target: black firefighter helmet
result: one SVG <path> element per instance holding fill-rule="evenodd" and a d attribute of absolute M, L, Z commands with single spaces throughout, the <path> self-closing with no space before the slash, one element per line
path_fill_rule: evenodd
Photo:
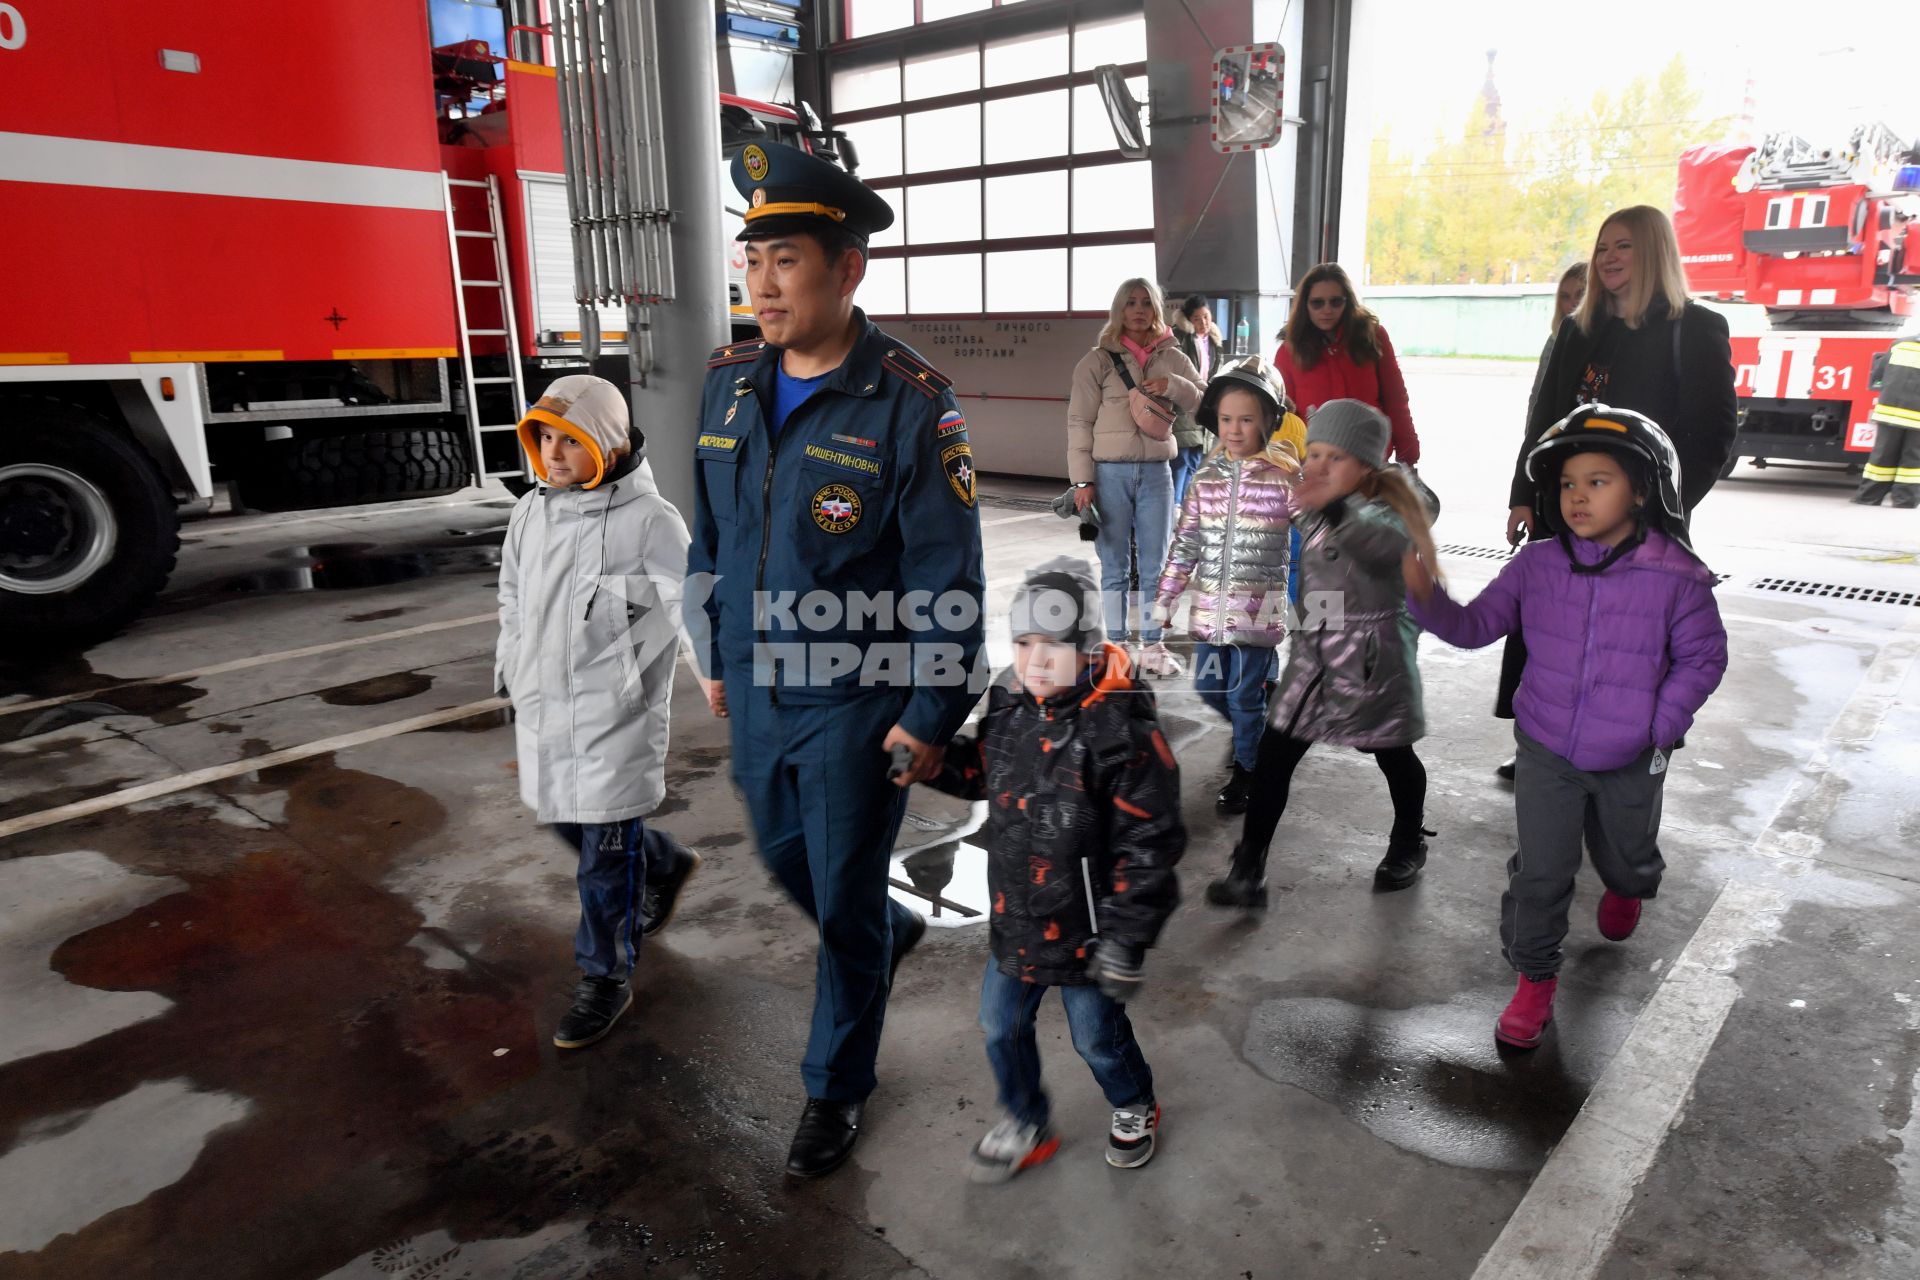
<path fill-rule="evenodd" d="M 1295 412 L 1295 406 L 1286 393 L 1285 385 L 1277 370 L 1258 354 L 1236 358 L 1227 364 L 1208 382 L 1194 416 L 1197 423 L 1208 430 L 1217 430 L 1218 404 L 1223 395 L 1232 390 L 1250 390 L 1266 403 L 1270 411 L 1269 438 L 1287 413 Z"/>
<path fill-rule="evenodd" d="M 1641 513 L 1646 526 L 1659 529 L 1692 554 L 1685 509 L 1680 498 L 1681 464 L 1669 435 L 1649 417 L 1631 410 L 1592 403 L 1581 406 L 1545 430 L 1527 456 L 1526 473 L 1534 486 L 1534 517 L 1556 534 L 1568 534 L 1560 513 L 1560 474 L 1566 459 L 1579 452 L 1604 451 L 1620 460 L 1636 488 L 1647 495 Z"/>

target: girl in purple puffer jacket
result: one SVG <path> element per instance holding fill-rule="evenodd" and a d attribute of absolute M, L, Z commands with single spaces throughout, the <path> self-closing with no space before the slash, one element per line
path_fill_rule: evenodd
<path fill-rule="evenodd" d="M 1644 901 L 1656 895 L 1664 865 L 1657 842 L 1667 758 L 1723 675 L 1727 660 L 1726 637 L 1712 593 L 1715 580 L 1688 545 L 1676 452 L 1663 430 L 1642 415 L 1597 404 L 1583 407 L 1545 432 L 1526 463 L 1536 488 L 1535 512 L 1546 515 L 1558 537 L 1528 543 L 1468 606 L 1453 601 L 1415 554 L 1404 562 L 1410 612 L 1426 630 L 1457 647 L 1480 648 L 1520 627 L 1528 637 L 1529 661 L 1514 702 L 1518 746 L 1515 785 L 1519 849 L 1509 862 L 1500 926 L 1505 956 L 1518 974 L 1515 994 L 1495 1026 L 1499 1042 L 1520 1049 L 1537 1047 L 1549 1022 L 1583 841 L 1605 888 L 1598 909 L 1598 929 L 1608 940 L 1621 941 L 1634 932 Z"/>

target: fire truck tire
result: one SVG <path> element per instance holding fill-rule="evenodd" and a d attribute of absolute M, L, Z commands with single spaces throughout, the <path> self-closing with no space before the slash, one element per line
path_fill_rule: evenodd
<path fill-rule="evenodd" d="M 470 482 L 465 437 L 459 430 L 435 427 L 360 432 L 273 441 L 236 464 L 234 479 L 238 502 L 251 510 L 268 511 L 366 504 L 450 494 L 463 488 Z"/>
<path fill-rule="evenodd" d="M 0 401 L 0 617 L 0 651 L 42 653 L 83 647 L 116 633 L 141 612 L 162 589 L 174 565 L 179 544 L 177 506 L 166 481 L 145 450 L 92 411 L 63 401 L 33 397 Z"/>

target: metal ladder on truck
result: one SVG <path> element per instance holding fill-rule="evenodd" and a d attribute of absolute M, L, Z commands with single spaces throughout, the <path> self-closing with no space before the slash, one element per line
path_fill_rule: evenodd
<path fill-rule="evenodd" d="M 456 285 L 455 296 L 460 339 L 459 352 L 466 413 L 469 428 L 472 469 L 476 480 L 527 476 L 525 456 L 516 444 L 512 450 L 513 465 L 488 465 L 487 438 L 515 432 L 527 402 L 517 343 L 517 328 L 497 178 L 491 175 L 483 180 L 454 178 L 443 172 L 443 200 Z M 467 298 L 469 290 L 497 289 L 503 328 L 472 328 Z M 492 279 L 465 278 L 460 243 L 467 239 L 491 241 L 494 270 Z M 501 339 L 506 374 L 481 376 L 476 373 L 474 346 L 473 339 Z M 478 189 L 485 192 L 485 228 L 462 226 L 455 196 L 456 189 Z M 508 408 L 498 410 L 505 420 L 489 422 L 482 406 L 483 394 L 498 407 L 501 390 L 511 394 Z"/>

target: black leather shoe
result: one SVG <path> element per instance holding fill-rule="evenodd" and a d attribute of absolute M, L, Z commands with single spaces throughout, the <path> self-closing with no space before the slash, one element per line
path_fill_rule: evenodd
<path fill-rule="evenodd" d="M 1234 762 L 1226 784 L 1216 797 L 1216 806 L 1222 812 L 1230 814 L 1242 814 L 1248 809 L 1252 773 Z"/>
<path fill-rule="evenodd" d="M 1496 774 L 1500 779 L 1510 782 L 1514 781 L 1516 774 L 1516 758 L 1510 758 L 1496 767 Z"/>
<path fill-rule="evenodd" d="M 822 1176 L 838 1168 L 851 1154 L 856 1143 L 863 1104 L 859 1102 L 841 1102 L 809 1097 L 791 1144 L 786 1168 L 790 1175 L 806 1178 Z"/>
<path fill-rule="evenodd" d="M 681 891 L 694 872 L 701 866 L 703 859 L 694 850 L 675 845 L 676 864 L 657 882 L 650 881 L 644 888 L 641 907 L 641 932 L 643 937 L 653 936 L 665 927 L 673 917 Z"/>
<path fill-rule="evenodd" d="M 589 976 L 583 978 L 575 989 L 573 1006 L 561 1020 L 554 1036 L 554 1044 L 561 1049 L 577 1049 L 593 1044 L 608 1034 L 614 1024 L 631 1006 L 633 997 L 630 984 L 624 980 Z"/>
<path fill-rule="evenodd" d="M 901 963 L 906 957 L 923 939 L 928 927 L 924 918 L 917 913 L 910 912 L 911 924 L 902 932 L 894 937 L 892 956 L 889 973 L 890 987 Z"/>
<path fill-rule="evenodd" d="M 1409 887 L 1418 879 L 1428 855 L 1428 842 L 1423 838 L 1409 844 L 1391 846 L 1375 872 L 1375 886 L 1377 891 L 1393 891 Z"/>

